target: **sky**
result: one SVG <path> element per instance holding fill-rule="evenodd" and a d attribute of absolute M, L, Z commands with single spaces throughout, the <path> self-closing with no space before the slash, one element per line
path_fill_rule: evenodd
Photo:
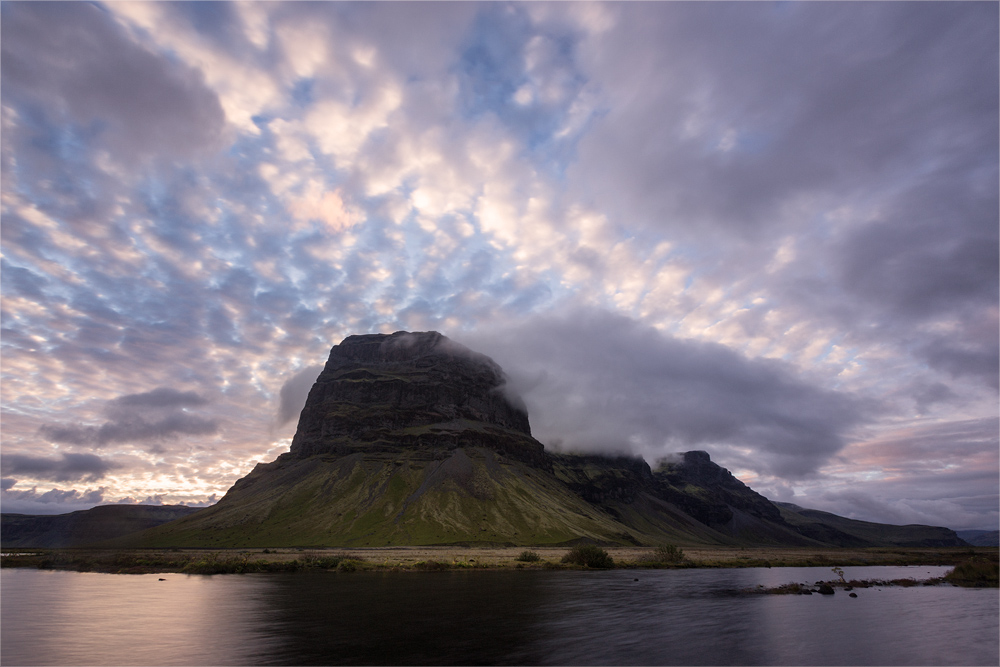
<path fill-rule="evenodd" d="M 59 513 L 110 503 L 213 503 L 240 477 L 288 449 L 305 396 L 333 346 L 350 334 L 434 330 L 497 360 L 528 407 L 533 433 L 550 451 L 630 453 L 655 463 L 673 452 L 699 449 L 766 497 L 869 521 L 996 530 L 1000 487 L 998 401 L 999 5 L 993 2 L 511 3 L 46 3 L 0 2 L 2 385 L 2 507 L 4 512 Z"/>

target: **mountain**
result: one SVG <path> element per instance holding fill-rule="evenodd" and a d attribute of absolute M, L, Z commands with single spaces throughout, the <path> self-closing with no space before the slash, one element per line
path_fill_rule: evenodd
<path fill-rule="evenodd" d="M 63 548 L 84 546 L 91 543 L 119 538 L 139 532 L 196 512 L 198 508 L 182 506 L 126 505 L 105 505 L 61 515 L 29 515 L 6 513 L 0 515 L 0 543 L 4 549 L 21 548 Z"/>
<path fill-rule="evenodd" d="M 805 509 L 789 503 L 775 503 L 787 523 L 795 527 L 799 533 L 831 545 L 847 547 L 882 546 L 913 547 L 935 547 L 960 546 L 965 544 L 954 531 L 946 528 L 920 525 L 897 526 L 849 519 L 830 513 L 817 510 Z"/>
<path fill-rule="evenodd" d="M 867 535 L 778 507 L 711 461 L 706 452 L 687 452 L 668 459 L 653 469 L 639 458 L 553 454 L 532 437 L 525 404 L 508 390 L 503 372 L 495 362 L 434 332 L 349 336 L 333 349 L 305 404 L 289 451 L 270 463 L 260 463 L 214 506 L 119 542 L 139 546 L 193 546 L 214 547 L 427 545 L 464 543 L 530 545 L 569 544 L 583 540 L 606 544 L 827 545 L 852 540 L 858 544 L 887 544 L 877 533 Z M 903 527 L 897 539 L 923 540 L 924 528 Z"/>
<path fill-rule="evenodd" d="M 1000 531 L 996 530 L 989 531 L 985 530 L 961 530 L 956 532 L 960 538 L 970 545 L 975 546 L 1000 546 Z"/>

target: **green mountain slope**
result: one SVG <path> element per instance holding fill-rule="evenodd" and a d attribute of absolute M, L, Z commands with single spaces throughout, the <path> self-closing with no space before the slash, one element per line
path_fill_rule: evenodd
<path fill-rule="evenodd" d="M 624 528 L 561 485 L 548 474 L 485 447 L 470 446 L 430 453 L 418 450 L 393 453 L 358 453 L 340 457 L 318 455 L 306 458 L 283 457 L 273 463 L 261 465 L 235 485 L 220 503 L 192 516 L 144 533 L 141 546 L 369 546 L 450 544 L 454 543 L 559 544 L 584 536 L 610 542 Z"/>

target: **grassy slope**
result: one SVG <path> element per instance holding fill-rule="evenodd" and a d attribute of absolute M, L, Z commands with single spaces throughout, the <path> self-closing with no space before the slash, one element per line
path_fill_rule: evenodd
<path fill-rule="evenodd" d="M 959 546 L 952 531 L 946 528 L 921 525 L 898 526 L 868 522 L 850 519 L 826 512 L 802 508 L 794 509 L 785 503 L 777 504 L 783 517 L 789 524 L 829 536 L 826 541 L 843 546 L 883 546 L 916 547 Z M 840 541 L 834 539 L 834 530 L 838 534 Z"/>
<path fill-rule="evenodd" d="M 281 460 L 260 467 L 235 485 L 220 503 L 195 515 L 143 533 L 136 547 L 194 546 L 212 547 L 424 545 L 466 543 L 558 544 L 584 537 L 611 542 L 619 541 L 625 527 L 575 495 L 545 473 L 482 447 L 457 448 L 437 459 L 419 451 Z"/>
<path fill-rule="evenodd" d="M 861 547 L 868 546 L 945 546 L 956 543 L 952 531 L 925 526 L 891 526 L 855 521 L 827 513 L 777 505 L 788 526 L 767 519 L 758 503 L 775 512 L 771 503 L 742 487 L 710 491 L 684 483 L 681 489 L 642 485 L 628 464 L 556 457 L 550 472 L 487 447 L 471 445 L 454 448 L 390 448 L 338 456 L 282 457 L 270 464 L 262 464 L 235 485 L 216 506 L 134 536 L 109 542 L 105 546 L 242 548 L 285 547 L 371 547 L 463 544 L 560 545 L 584 538 L 606 544 L 756 545 Z M 710 521 L 717 507 L 727 508 L 722 522 Z M 704 496 L 705 505 L 691 504 L 695 496 Z"/>

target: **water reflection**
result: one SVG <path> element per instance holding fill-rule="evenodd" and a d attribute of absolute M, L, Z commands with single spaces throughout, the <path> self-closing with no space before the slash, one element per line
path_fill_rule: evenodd
<path fill-rule="evenodd" d="M 4 665 L 183 665 L 204 664 L 235 665 L 251 663 L 264 645 L 252 630 L 266 620 L 267 608 L 259 603 L 260 585 L 246 578 L 173 575 L 118 575 L 28 570 L 3 570 L 0 660 Z"/>
<path fill-rule="evenodd" d="M 3 569 L 1 659 L 4 665 L 151 664 L 813 664 L 998 664 L 998 602 L 996 591 L 933 587 L 864 589 L 855 600 L 846 596 L 738 596 L 734 592 L 755 586 L 833 578 L 822 568 L 776 568 L 768 570 L 434 572 L 430 573 L 303 573 L 278 575 L 162 576 L 133 576 Z M 938 577 L 945 568 L 851 568 L 848 578 Z"/>
<path fill-rule="evenodd" d="M 449 571 L 425 573 L 380 573 L 356 575 L 303 574 L 271 578 L 262 600 L 272 611 L 268 634 L 274 643 L 263 657 L 264 662 L 307 664 L 507 664 L 523 660 L 516 651 L 530 640 L 546 595 L 544 580 L 530 573 Z"/>

